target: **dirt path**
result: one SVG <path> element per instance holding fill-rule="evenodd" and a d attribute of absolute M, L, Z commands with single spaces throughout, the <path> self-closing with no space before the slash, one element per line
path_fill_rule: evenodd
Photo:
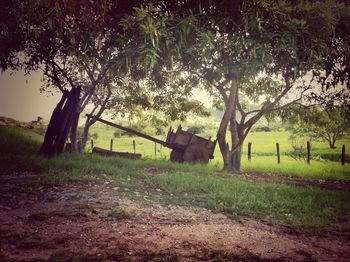
<path fill-rule="evenodd" d="M 250 259 L 249 261 L 347 261 L 350 256 L 350 236 L 340 235 L 314 236 L 296 233 L 286 228 L 267 225 L 259 221 L 245 220 L 241 222 L 233 221 L 221 214 L 216 214 L 204 209 L 157 205 L 146 198 L 142 201 L 134 201 L 118 197 L 114 194 L 118 188 L 109 188 L 105 183 L 76 183 L 61 187 L 45 187 L 33 182 L 41 180 L 39 176 L 24 173 L 10 176 L 0 176 L 0 261 L 46 261 L 49 257 L 59 259 L 51 261 L 70 261 L 65 259 L 74 257 L 81 259 L 76 261 L 242 261 Z M 111 214 L 111 209 L 116 207 L 134 215 L 131 219 L 121 219 Z"/>

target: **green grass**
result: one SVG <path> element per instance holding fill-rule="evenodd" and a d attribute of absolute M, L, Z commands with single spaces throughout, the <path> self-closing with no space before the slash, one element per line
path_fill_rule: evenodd
<path fill-rule="evenodd" d="M 85 154 L 81 155 L 65 155 L 49 159 L 38 157 L 29 157 L 21 156 L 22 162 L 34 163 L 40 167 L 42 172 L 46 174 L 44 183 L 51 184 L 59 184 L 77 180 L 89 180 L 98 178 L 111 180 L 110 187 L 118 187 L 119 189 L 115 194 L 138 199 L 142 199 L 144 195 L 156 202 L 164 204 L 169 204 L 204 207 L 217 212 L 222 212 L 235 219 L 246 218 L 263 219 L 271 223 L 287 225 L 302 229 L 321 231 L 326 230 L 350 230 L 350 192 L 330 191 L 313 188 L 302 188 L 278 184 L 262 184 L 244 181 L 224 173 L 216 173 L 216 177 L 212 175 L 213 170 L 209 171 L 205 166 L 199 165 L 194 166 L 174 164 L 167 161 L 157 160 L 143 160 L 135 161 L 109 157 L 103 157 Z M 157 167 L 159 174 L 149 174 L 148 169 Z"/>
<path fill-rule="evenodd" d="M 134 213 L 128 210 L 124 209 L 120 207 L 113 207 L 109 213 L 109 216 L 114 218 L 118 220 L 131 219 L 135 216 Z"/>
<path fill-rule="evenodd" d="M 350 204 L 348 200 L 350 193 L 328 191 L 312 188 L 300 188 L 277 184 L 266 184 L 252 183 L 230 178 L 222 178 L 179 173 L 171 176 L 165 175 L 154 177 L 151 180 L 154 186 L 162 188 L 171 193 L 163 198 L 168 202 L 185 205 L 193 205 L 207 208 L 219 212 L 223 212 L 234 218 L 249 217 L 257 219 L 265 219 L 273 223 L 285 223 L 296 227 L 312 229 L 318 229 L 326 227 L 341 230 L 350 228 Z"/>
<path fill-rule="evenodd" d="M 274 156 L 274 142 L 277 137 L 281 144 L 281 152 L 284 153 L 291 149 L 288 139 L 289 134 L 286 132 L 256 132 L 249 135 L 246 141 L 252 141 L 253 145 L 252 156 L 251 162 L 248 162 L 245 150 L 243 150 L 242 161 L 242 170 L 246 172 L 250 171 L 272 173 L 318 179 L 350 179 L 350 169 L 349 164 L 342 166 L 339 162 L 335 162 L 322 160 L 312 160 L 310 166 L 303 161 L 295 160 L 282 154 L 281 159 L 281 164 L 277 164 L 276 156 Z M 0 127 L 0 137 L 6 137 L 6 139 L 0 139 L 0 153 L 6 156 L 6 168 L 14 170 L 22 169 L 39 170 L 45 165 L 45 161 L 39 165 L 31 164 L 37 163 L 44 160 L 37 160 L 25 161 L 25 159 L 18 158 L 18 155 L 23 155 L 27 152 L 36 153 L 43 139 L 44 138 L 31 131 L 16 127 Z M 171 170 L 186 171 L 186 169 L 196 169 L 201 172 L 209 173 L 217 171 L 222 168 L 222 158 L 217 145 L 214 158 L 204 170 L 200 165 L 178 165 L 157 160 L 169 159 L 170 149 L 157 145 L 157 156 L 154 155 L 154 143 L 148 140 L 137 137 L 123 137 L 114 139 L 114 150 L 125 152 L 133 152 L 132 141 L 136 140 L 136 151 L 143 155 L 143 159 L 147 160 L 149 165 L 154 165 L 160 168 L 168 168 Z M 93 131 L 98 133 L 98 139 L 93 143 L 97 146 L 105 148 L 109 148 L 110 139 L 113 135 L 114 129 L 98 127 Z M 75 166 L 78 157 L 69 154 L 61 156 L 56 160 L 50 161 L 50 165 L 62 166 L 62 170 L 69 170 L 69 167 L 73 162 Z M 332 154 L 336 153 L 339 149 L 328 149 L 325 143 L 316 143 L 313 149 L 317 152 L 321 152 Z M 84 172 L 90 165 L 98 167 L 99 170 L 106 169 L 107 174 L 110 168 L 104 168 L 100 167 L 99 162 L 87 161 L 87 163 L 81 163 L 80 172 Z M 346 139 L 338 142 L 349 144 L 346 148 L 350 148 L 350 140 Z M 140 169 L 143 164 L 136 164 L 132 161 L 133 165 L 141 165 Z M 88 145 L 88 151 L 92 149 Z M 157 137 L 160 139 L 166 139 L 162 137 Z M 120 170 L 121 173 L 126 170 Z M 283 144 L 286 145 L 284 150 Z"/>
<path fill-rule="evenodd" d="M 308 164 L 304 161 L 300 160 L 296 160 L 286 156 L 281 156 L 281 164 L 277 163 L 277 156 L 253 156 L 250 162 L 245 158 L 242 159 L 242 167 L 245 172 L 249 172 L 251 171 L 256 172 L 275 173 L 283 175 L 287 175 L 301 177 L 311 179 L 344 180 L 350 180 L 350 169 L 349 164 L 342 166 L 339 162 L 325 161 L 321 161 L 311 160 L 311 164 Z"/>
<path fill-rule="evenodd" d="M 110 179 L 109 186 L 120 188 L 114 193 L 127 197 L 142 199 L 146 195 L 152 200 L 160 203 L 204 207 L 217 212 L 222 212 L 235 219 L 246 218 L 262 219 L 277 224 L 284 224 L 298 228 L 317 231 L 332 230 L 341 231 L 350 230 L 350 192 L 342 191 L 329 191 L 309 187 L 305 188 L 289 186 L 280 184 L 264 184 L 244 181 L 235 176 L 221 172 L 220 167 L 214 162 L 208 165 L 175 164 L 165 160 L 146 159 L 137 161 L 112 157 L 105 157 L 89 154 L 64 154 L 49 159 L 33 154 L 38 148 L 40 139 L 25 131 L 22 135 L 21 128 L 14 132 L 0 128 L 3 135 L 0 140 L 0 145 L 7 145 L 6 154 L 0 154 L 0 172 L 9 174 L 19 171 L 28 171 L 46 174 L 42 183 L 51 184 L 61 184 L 76 180 Z M 293 173 L 304 177 L 317 178 L 346 178 L 349 174 L 349 166 L 341 167 L 338 163 L 320 162 L 313 161 L 311 166 L 282 157 L 282 165 L 272 164 L 277 160 L 273 157 L 256 157 L 250 162 L 243 159 L 243 167 L 247 170 L 260 171 L 265 169 L 277 173 Z M 8 135 L 12 136 L 12 145 L 6 141 Z"/>
<path fill-rule="evenodd" d="M 0 154 L 8 154 L 21 155 L 31 153 L 36 153 L 38 150 L 43 140 L 43 137 L 29 130 L 17 127 L 8 127 L 0 126 Z"/>
<path fill-rule="evenodd" d="M 272 132 L 251 132 L 248 136 L 243 146 L 242 161 L 242 167 L 243 171 L 248 171 L 285 174 L 288 175 L 320 179 L 350 179 L 350 169 L 349 164 L 342 166 L 339 162 L 320 159 L 320 156 L 327 155 L 331 158 L 338 159 L 340 158 L 342 144 L 346 145 L 348 151 L 350 148 L 350 136 L 337 142 L 338 147 L 335 149 L 330 149 L 326 143 L 322 142 L 312 142 L 312 154 L 317 160 L 311 160 L 311 166 L 302 161 L 296 160 L 285 155 L 285 154 L 293 149 L 289 140 L 288 140 L 290 133 L 285 131 L 274 131 Z M 155 155 L 154 150 L 154 143 L 143 138 L 137 137 L 129 137 L 113 138 L 114 129 L 109 127 L 98 126 L 92 128 L 92 132 L 98 133 L 98 139 L 94 141 L 94 145 L 104 148 L 109 149 L 110 145 L 110 139 L 114 138 L 113 150 L 124 152 L 133 152 L 133 139 L 136 143 L 136 152 L 141 153 L 143 158 L 152 159 L 169 159 L 170 149 L 157 145 L 157 151 Z M 209 166 L 217 169 L 221 168 L 223 164 L 221 155 L 218 145 L 214 153 L 214 158 L 209 164 Z M 252 141 L 252 162 L 247 162 L 247 143 Z M 276 142 L 280 142 L 281 164 L 277 164 L 276 151 Z M 162 141 L 166 139 L 162 136 L 155 136 Z M 88 150 L 91 150 L 90 145 L 88 145 Z"/>
<path fill-rule="evenodd" d="M 145 157 L 152 158 L 168 158 L 170 153 L 170 149 L 157 145 L 156 156 L 154 152 L 154 143 L 141 137 L 131 137 L 125 136 L 118 138 L 114 138 L 113 134 L 116 129 L 100 124 L 92 127 L 90 133 L 98 133 L 98 138 L 94 140 L 94 145 L 102 148 L 109 149 L 110 147 L 110 140 L 113 139 L 113 150 L 124 152 L 133 152 L 133 139 L 136 143 L 136 151 Z M 243 146 L 243 154 L 247 154 L 247 146 L 248 142 L 252 142 L 252 155 L 261 156 L 267 156 L 276 155 L 276 143 L 280 143 L 280 153 L 283 155 L 292 150 L 291 142 L 289 140 L 290 133 L 287 131 L 274 131 L 270 132 L 250 132 L 247 137 Z M 315 156 L 321 156 L 325 154 L 341 156 L 341 145 L 345 144 L 347 148 L 350 148 L 350 135 L 337 141 L 337 148 L 331 150 L 326 142 L 312 141 L 312 154 Z M 214 155 L 215 159 L 221 159 L 221 154 L 217 145 Z M 164 141 L 167 136 L 163 135 L 161 136 L 153 136 Z M 86 149 L 91 150 L 90 143 Z"/>

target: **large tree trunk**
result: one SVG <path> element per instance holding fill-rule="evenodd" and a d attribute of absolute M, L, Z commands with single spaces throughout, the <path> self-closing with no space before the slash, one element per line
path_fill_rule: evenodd
<path fill-rule="evenodd" d="M 217 139 L 223 159 L 224 163 L 223 169 L 226 171 L 233 172 L 240 170 L 240 147 L 235 147 L 237 148 L 232 147 L 231 150 L 226 140 L 226 135 L 229 123 L 233 121 L 235 122 L 235 117 L 237 101 L 238 89 L 238 84 L 236 81 L 232 81 L 231 86 L 230 92 L 228 98 L 225 102 L 225 106 L 226 106 L 224 114 L 221 121 L 219 129 L 217 135 Z"/>
<path fill-rule="evenodd" d="M 80 89 L 79 87 L 73 88 L 70 92 L 66 91 L 64 92 L 60 101 L 54 110 L 49 123 L 42 146 L 41 147 L 39 153 L 47 156 L 51 156 L 62 153 L 67 138 L 71 127 L 73 122 L 74 114 L 76 110 L 79 100 L 80 94 Z"/>
<path fill-rule="evenodd" d="M 235 172 L 239 172 L 241 169 L 241 153 L 243 134 L 243 130 L 242 126 L 238 125 L 237 121 L 236 120 L 236 110 L 234 110 L 230 120 L 231 143 L 232 152 L 231 150 L 230 152 L 230 166 L 227 168 L 231 171 Z M 238 95 L 237 98 L 235 99 L 238 99 Z"/>
<path fill-rule="evenodd" d="M 328 143 L 329 141 L 329 148 L 331 149 L 335 149 L 336 148 L 335 143 L 337 141 L 333 140 L 329 140 Z"/>
<path fill-rule="evenodd" d="M 79 147 L 80 152 L 83 152 L 85 148 L 87 141 L 89 137 L 89 129 L 91 126 L 95 121 L 93 122 L 88 119 L 87 119 L 85 123 L 83 131 L 80 142 L 80 149 Z"/>
<path fill-rule="evenodd" d="M 228 151 L 227 154 L 224 158 L 223 156 L 224 164 L 224 170 L 230 172 L 239 172 L 241 168 L 241 147 L 237 147 L 234 151 Z"/>
<path fill-rule="evenodd" d="M 101 104 L 95 104 L 95 106 L 91 112 L 90 111 L 90 115 L 94 115 L 95 116 L 91 118 L 87 118 L 85 124 L 80 142 L 80 146 L 79 147 L 81 153 L 85 148 L 88 139 L 89 131 L 90 127 L 95 123 L 97 118 L 100 117 L 106 108 L 106 106 L 112 94 L 112 93 L 109 87 L 108 86 L 108 91 Z M 95 114 L 96 110 L 98 112 Z"/>
<path fill-rule="evenodd" d="M 72 124 L 70 132 L 71 150 L 71 152 L 77 152 L 79 151 L 78 142 L 78 125 L 80 114 L 80 113 L 78 110 L 74 115 L 73 117 Z"/>

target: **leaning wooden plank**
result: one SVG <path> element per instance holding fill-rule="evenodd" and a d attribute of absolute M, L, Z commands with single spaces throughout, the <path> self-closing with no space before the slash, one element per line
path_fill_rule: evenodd
<path fill-rule="evenodd" d="M 120 157 L 133 159 L 136 160 L 141 158 L 141 154 L 136 154 L 125 152 L 117 152 L 104 149 L 98 147 L 94 147 L 92 151 L 92 153 L 95 153 L 106 156 L 116 156 Z"/>

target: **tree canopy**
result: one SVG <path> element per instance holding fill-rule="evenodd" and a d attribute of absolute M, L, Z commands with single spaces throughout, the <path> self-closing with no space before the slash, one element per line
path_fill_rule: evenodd
<path fill-rule="evenodd" d="M 71 139 L 73 148 L 77 148 L 77 134 L 76 129 L 81 112 L 89 107 L 92 113 L 98 118 L 107 108 L 121 114 L 133 112 L 138 107 L 145 109 L 150 107 L 167 112 L 171 118 L 184 118 L 187 111 L 196 110 L 204 113 L 202 105 L 194 101 L 189 101 L 189 93 L 186 88 L 155 88 L 151 86 L 152 82 L 146 79 L 148 75 L 131 69 L 128 64 L 129 59 L 125 54 L 124 50 L 128 43 L 128 35 L 121 22 L 127 14 L 131 14 L 136 6 L 140 6 L 143 1 L 50 1 L 25 0 L 27 1 L 8 1 L 1 4 L 4 11 L 8 10 L 11 17 L 4 16 L 0 21 L 2 31 L 0 42 L 4 44 L 4 51 L 0 57 L 2 70 L 11 69 L 17 70 L 21 69 L 29 74 L 34 70 L 42 70 L 44 75 L 43 90 L 57 89 L 64 92 L 78 86 L 82 90 L 75 118 L 74 125 L 71 130 Z M 81 146 L 85 145 L 89 128 L 95 121 L 95 118 L 86 119 Z"/>
<path fill-rule="evenodd" d="M 336 148 L 336 141 L 344 136 L 350 129 L 350 110 L 349 105 L 336 106 L 332 105 L 328 105 L 323 107 L 317 106 L 313 106 L 305 108 L 295 108 L 284 115 L 284 121 L 286 121 L 292 126 L 292 135 L 294 136 L 307 137 L 314 140 L 327 141 L 330 148 Z"/>
<path fill-rule="evenodd" d="M 340 83 L 349 85 L 349 36 L 345 34 L 342 28 L 349 18 L 349 8 L 344 1 L 223 1 L 184 1 L 176 2 L 175 6 L 165 4 L 158 7 L 140 8 L 123 22 L 132 36 L 129 45 L 141 55 L 130 55 L 131 63 L 142 64 L 156 72 L 155 76 L 160 77 L 162 72 L 169 73 L 177 72 L 180 77 L 187 76 L 199 87 L 205 88 L 216 99 L 217 105 L 222 107 L 225 112 L 218 130 L 218 141 L 224 161 L 224 168 L 228 170 L 239 170 L 241 145 L 253 125 L 263 116 L 288 107 L 312 97 L 313 99 L 322 97 L 322 92 L 316 92 L 320 85 L 324 91 Z M 247 111 L 244 104 L 244 99 L 254 99 L 262 104 L 259 110 Z M 226 132 L 229 127 L 231 134 L 231 147 L 226 143 Z M 237 115 L 241 116 L 238 121 Z"/>

